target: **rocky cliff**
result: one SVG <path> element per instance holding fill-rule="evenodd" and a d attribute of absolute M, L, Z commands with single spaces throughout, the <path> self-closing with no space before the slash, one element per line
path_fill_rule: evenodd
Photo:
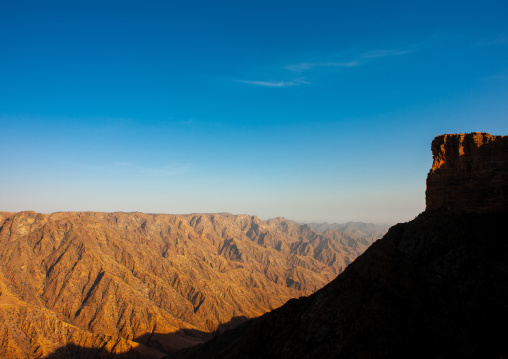
<path fill-rule="evenodd" d="M 488 133 L 478 133 L 444 135 L 438 136 L 432 142 L 432 150 L 434 162 L 427 178 L 426 205 L 428 209 L 450 209 L 463 212 L 493 212 L 503 210 L 508 210 L 508 158 L 506 154 L 508 150 L 508 136 L 493 136 Z"/>
<path fill-rule="evenodd" d="M 307 297 L 291 300 L 282 307 L 227 332 L 202 345 L 178 353 L 178 358 L 192 359 L 203 358 L 396 358 L 484 358 L 500 359 L 508 357 L 508 215 L 505 197 L 500 197 L 507 184 L 506 176 L 508 153 L 505 137 L 482 134 L 438 136 L 433 143 L 434 165 L 428 178 L 427 209 L 413 221 L 392 227 L 384 237 L 375 243 L 332 282 L 316 293 Z"/>
<path fill-rule="evenodd" d="M 337 232 L 317 233 L 309 227 L 278 218 L 265 222 L 254 216 L 221 214 L 173 215 L 154 215 L 138 213 L 57 213 L 48 215 L 31 212 L 0 213 L 0 358 L 66 358 L 93 357 L 158 358 L 172 351 L 207 340 L 215 332 L 219 332 L 278 307 L 290 299 L 312 293 L 333 279 L 372 242 L 372 238 L 355 238 L 351 235 Z"/>

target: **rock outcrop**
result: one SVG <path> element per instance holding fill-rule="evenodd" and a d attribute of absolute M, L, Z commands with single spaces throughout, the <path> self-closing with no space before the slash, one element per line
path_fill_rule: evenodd
<path fill-rule="evenodd" d="M 506 154 L 508 150 L 508 136 L 493 136 L 488 133 L 478 133 L 444 135 L 438 136 L 432 141 L 433 164 L 427 178 L 426 205 L 428 209 L 445 209 L 463 212 L 487 213 L 503 210 L 508 210 L 508 158 Z"/>
<path fill-rule="evenodd" d="M 350 234 L 334 232 L 316 233 L 310 227 L 279 218 L 264 222 L 255 216 L 222 214 L 170 215 L 156 215 L 137 213 L 56 213 L 48 215 L 31 212 L 0 213 L 0 358 L 76 358 L 87 357 L 158 358 L 180 348 L 201 343 L 213 335 L 280 306 L 290 299 L 312 293 L 330 281 L 367 248 L 373 239 L 355 238 Z"/>
<path fill-rule="evenodd" d="M 304 298 L 291 300 L 280 308 L 243 324 L 204 344 L 176 353 L 180 359 L 317 358 L 476 358 L 499 359 L 508 357 L 508 214 L 503 197 L 499 199 L 499 189 L 506 188 L 506 174 L 508 155 L 505 137 L 473 134 L 440 136 L 433 142 L 434 166 L 429 176 L 428 203 L 427 210 L 410 222 L 393 226 L 383 238 L 377 241 L 334 280 L 316 293 Z"/>

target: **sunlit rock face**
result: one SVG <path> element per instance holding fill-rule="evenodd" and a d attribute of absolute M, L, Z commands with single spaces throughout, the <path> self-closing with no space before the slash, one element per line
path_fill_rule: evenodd
<path fill-rule="evenodd" d="M 446 209 L 458 212 L 489 213 L 508 209 L 508 136 L 493 136 L 487 133 L 476 132 L 467 134 L 450 134 L 438 136 L 432 141 L 433 164 L 427 178 L 426 203 L 427 209 Z"/>

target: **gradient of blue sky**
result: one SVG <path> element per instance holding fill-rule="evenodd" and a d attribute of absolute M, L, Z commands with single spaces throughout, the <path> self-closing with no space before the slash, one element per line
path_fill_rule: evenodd
<path fill-rule="evenodd" d="M 367 221 L 391 223 L 409 220 L 424 209 L 425 178 L 431 164 L 430 142 L 436 134 L 479 131 L 508 135 L 508 1 L 180 1 L 3 1 L 0 10 L 0 211 L 32 210 L 46 212 L 65 210 L 132 211 L 167 213 L 213 212 L 249 213 L 265 218 L 280 216 L 301 221 Z"/>

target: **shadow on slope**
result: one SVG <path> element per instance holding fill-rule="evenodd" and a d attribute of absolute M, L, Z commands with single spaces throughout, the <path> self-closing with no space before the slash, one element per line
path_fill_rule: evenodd
<path fill-rule="evenodd" d="M 284 306 L 250 321 L 203 344 L 177 353 L 178 358 L 193 359 L 318 358 L 505 358 L 508 354 L 508 213 L 458 215 L 443 211 L 427 211 L 412 221 L 392 227 L 386 236 L 374 244 L 330 284 L 311 296 L 288 301 Z"/>
<path fill-rule="evenodd" d="M 104 345 L 96 347 L 85 347 L 70 343 L 59 348 L 44 358 L 47 359 L 89 359 L 93 358 L 106 359 L 159 359 L 166 358 L 171 359 L 176 347 L 180 349 L 202 344 L 216 336 L 249 320 L 246 316 L 237 316 L 227 323 L 222 323 L 214 333 L 185 329 L 172 333 L 163 334 L 161 333 L 147 333 L 132 340 L 132 349 L 122 353 L 113 344 L 113 351 L 109 351 Z"/>

